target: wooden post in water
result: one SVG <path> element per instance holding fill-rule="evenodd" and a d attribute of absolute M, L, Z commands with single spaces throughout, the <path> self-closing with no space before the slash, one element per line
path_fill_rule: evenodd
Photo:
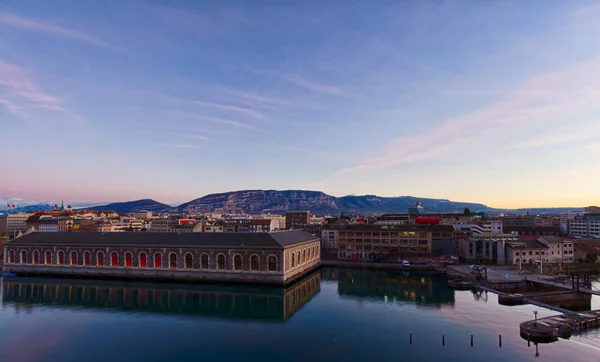
<path fill-rule="evenodd" d="M 442 334 L 442 346 L 445 346 L 445 334 Z"/>
<path fill-rule="evenodd" d="M 528 347 L 530 347 L 530 335 L 528 332 L 527 335 Z"/>
<path fill-rule="evenodd" d="M 501 349 L 502 345 L 502 337 L 503 336 L 499 335 L 499 346 Z"/>
<path fill-rule="evenodd" d="M 412 339 L 412 332 L 410 332 L 409 335 L 409 342 L 412 346 L 413 337 Z"/>
<path fill-rule="evenodd" d="M 470 337 L 470 344 L 472 348 L 474 343 L 474 341 L 473 334 L 471 334 Z"/>

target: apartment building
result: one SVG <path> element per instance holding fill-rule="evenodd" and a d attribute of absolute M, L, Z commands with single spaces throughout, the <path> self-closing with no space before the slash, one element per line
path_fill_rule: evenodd
<path fill-rule="evenodd" d="M 302 228 L 310 223 L 310 211 L 287 211 L 285 217 L 285 223 L 286 229 L 295 229 Z"/>
<path fill-rule="evenodd" d="M 411 225 L 347 225 L 337 228 L 337 259 L 344 260 L 388 261 L 395 262 L 400 261 L 408 257 L 423 256 L 431 256 L 434 249 L 440 250 L 453 242 L 453 226 L 437 225 L 429 225 L 425 226 Z"/>
<path fill-rule="evenodd" d="M 26 213 L 15 213 L 13 214 L 6 214 L 0 215 L 0 240 L 4 237 L 12 238 L 20 232 L 24 232 L 27 230 L 27 226 L 26 222 L 30 215 Z"/>
<path fill-rule="evenodd" d="M 568 220 L 568 231 L 571 236 L 575 236 L 587 238 L 600 238 L 600 214 L 583 214 L 585 215 L 576 216 L 574 219 Z"/>

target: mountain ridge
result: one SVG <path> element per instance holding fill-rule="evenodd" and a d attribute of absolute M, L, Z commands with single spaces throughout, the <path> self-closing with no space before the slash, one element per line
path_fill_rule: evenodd
<path fill-rule="evenodd" d="M 307 210 L 314 214 L 319 215 L 346 213 L 372 214 L 381 213 L 406 213 L 409 206 L 413 205 L 418 201 L 422 203 L 426 213 L 457 212 L 463 212 L 465 207 L 473 211 L 482 211 L 491 213 L 532 211 L 532 213 L 563 212 L 575 209 L 582 209 L 582 207 L 501 209 L 489 207 L 484 204 L 472 202 L 453 201 L 446 199 L 439 199 L 409 196 L 383 197 L 371 194 L 365 195 L 350 195 L 339 197 L 332 196 L 320 191 L 308 190 L 270 190 L 252 189 L 209 194 L 189 201 L 174 207 L 151 199 L 145 199 L 101 205 L 89 208 L 95 210 L 112 210 L 122 213 L 129 213 L 134 211 L 143 210 L 161 213 L 165 212 L 194 213 L 284 213 L 288 211 Z"/>

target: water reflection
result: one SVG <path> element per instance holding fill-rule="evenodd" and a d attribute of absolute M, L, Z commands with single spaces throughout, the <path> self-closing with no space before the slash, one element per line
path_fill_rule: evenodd
<path fill-rule="evenodd" d="M 419 306 L 430 306 L 437 307 L 454 304 L 454 291 L 448 287 L 446 278 L 434 275 L 418 275 L 405 273 L 401 271 L 370 270 L 360 269 L 337 269 L 335 277 L 338 281 L 338 293 L 342 296 L 355 298 L 360 300 L 364 299 L 415 303 Z"/>
<path fill-rule="evenodd" d="M 204 316 L 240 320 L 257 320 L 275 322 L 286 321 L 320 291 L 320 273 L 316 272 L 286 288 L 274 287 L 208 284 L 204 285 L 182 285 L 139 282 L 108 281 L 73 279 L 32 278 L 27 277 L 6 279 L 2 286 L 2 307 L 13 307 L 17 310 L 34 311 L 36 305 L 55 308 L 74 307 L 98 309 L 109 309 L 133 313 L 169 314 L 187 316 Z"/>

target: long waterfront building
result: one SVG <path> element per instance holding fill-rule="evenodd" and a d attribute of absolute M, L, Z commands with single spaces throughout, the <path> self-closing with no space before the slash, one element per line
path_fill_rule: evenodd
<path fill-rule="evenodd" d="M 4 260 L 5 271 L 21 274 L 153 279 L 200 281 L 247 282 L 271 284 L 287 284 L 320 266 L 320 239 L 303 230 L 263 233 L 108 233 L 86 232 L 77 233 L 61 232 L 50 233 L 34 232 L 24 235 L 5 245 Z"/>

